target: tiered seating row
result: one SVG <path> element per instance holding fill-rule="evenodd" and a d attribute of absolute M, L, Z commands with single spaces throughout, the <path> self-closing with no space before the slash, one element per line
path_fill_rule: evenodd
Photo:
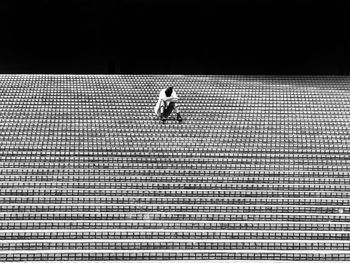
<path fill-rule="evenodd" d="M 118 250 L 150 250 L 148 251 L 157 250 L 233 250 L 280 250 L 284 251 L 293 250 L 310 250 L 314 252 L 318 250 L 337 250 L 350 251 L 350 243 L 322 242 L 315 243 L 313 242 L 300 242 L 296 243 L 292 242 L 263 242 L 259 241 L 251 242 L 234 241 L 224 242 L 218 242 L 215 240 L 209 240 L 205 242 L 192 241 L 188 242 L 184 241 L 176 242 L 164 240 L 163 242 L 153 242 L 150 240 L 140 242 L 138 241 L 128 242 L 126 239 L 121 242 L 108 240 L 110 241 L 98 242 L 100 241 L 92 242 L 58 242 L 32 242 L 0 243 L 0 251 L 29 250 L 85 250 L 89 251 L 94 250 L 109 250 L 113 251 Z"/>
<path fill-rule="evenodd" d="M 282 213 L 278 214 L 268 213 L 264 214 L 254 213 L 242 213 L 238 214 L 218 213 L 187 213 L 141 212 L 122 213 L 110 212 L 103 212 L 105 213 L 96 212 L 84 213 L 80 212 L 74 213 L 70 212 L 64 213 L 40 213 L 34 212 L 30 213 L 0 213 L 0 220 L 79 220 L 99 220 L 97 221 L 106 220 L 153 220 L 160 221 L 158 220 L 181 221 L 239 221 L 246 222 L 257 221 L 290 222 L 338 222 L 349 223 L 350 219 L 348 215 L 340 213 L 328 214 L 302 214 Z"/>
<path fill-rule="evenodd" d="M 247 198 L 255 197 L 282 198 L 333 198 L 335 199 L 340 198 L 344 199 L 350 197 L 350 192 L 319 191 L 291 191 L 269 190 L 271 191 L 261 190 L 208 190 L 186 189 L 178 189 L 174 190 L 162 189 L 60 189 L 54 188 L 50 189 L 42 188 L 44 189 L 32 188 L 13 188 L 9 189 L 0 189 L 0 196 L 134 196 L 157 197 L 214 197 Z"/>
<path fill-rule="evenodd" d="M 284 252 L 278 252 L 274 251 L 270 252 L 259 252 L 255 253 L 248 250 L 246 251 L 229 252 L 215 251 L 197 251 L 169 252 L 164 250 L 158 251 L 148 251 L 135 252 L 112 252 L 108 251 L 92 252 L 83 251 L 74 253 L 70 252 L 56 253 L 51 252 L 37 253 L 23 253 L 19 254 L 9 253 L 4 254 L 0 253 L 0 261 L 10 262 L 27 261 L 109 261 L 126 261 L 135 260 L 139 261 L 162 260 L 179 260 L 183 261 L 196 260 L 257 260 L 259 261 L 264 260 L 311 261 L 343 261 L 345 262 L 350 260 L 350 254 L 343 252 L 333 252 L 324 253 L 320 252 L 308 253 L 304 251 Z"/>
<path fill-rule="evenodd" d="M 138 182 L 123 182 L 121 183 L 109 182 L 35 182 L 2 182 L 1 188 L 32 188 L 77 189 L 182 189 L 205 190 L 263 190 L 272 191 L 276 190 L 283 191 L 350 191 L 350 185 L 344 185 L 340 184 L 336 185 L 332 184 L 331 185 L 323 184 L 325 185 L 318 184 L 314 185 L 302 184 L 285 184 L 255 183 L 251 184 L 247 183 L 182 183 Z"/>
<path fill-rule="evenodd" d="M 238 240 L 295 240 L 301 241 L 306 240 L 310 240 L 323 241 L 328 240 L 347 241 L 348 244 L 350 233 L 332 232 L 317 232 L 313 231 L 307 232 L 277 231 L 269 231 L 257 230 L 253 231 L 219 230 L 212 231 L 190 230 L 183 231 L 179 230 L 147 230 L 139 229 L 137 230 L 100 230 L 93 230 L 77 231 L 73 230 L 65 231 L 53 231 L 49 230 L 39 231 L 40 230 L 15 232 L 10 231 L 4 232 L 0 231 L 0 240 L 33 240 L 61 240 L 111 240 L 116 239 L 129 240 L 129 242 L 140 240 L 151 240 L 161 242 L 165 240 L 231 240 L 229 241 Z"/>
<path fill-rule="evenodd" d="M 122 169 L 118 170 L 108 169 L 78 169 L 80 170 L 65 168 L 67 169 L 47 168 L 49 169 L 33 168 L 24 169 L 18 168 L 0 169 L 0 175 L 4 176 L 7 175 L 13 176 L 24 175 L 38 175 L 50 177 L 59 175 L 72 176 L 86 176 L 90 178 L 106 178 L 104 177 L 112 178 L 119 176 L 134 176 L 136 175 L 140 177 L 152 175 L 162 177 L 166 176 L 187 177 L 212 177 L 212 179 L 226 177 L 240 177 L 251 178 L 255 177 L 262 178 L 281 178 L 285 179 L 302 178 L 308 179 L 315 178 L 337 178 L 348 179 L 348 172 L 333 170 L 335 171 L 308 171 L 302 170 L 298 171 L 290 170 L 274 170 L 270 169 L 262 170 L 252 169 L 243 171 L 234 169 L 230 170 L 191 170 L 187 169 L 177 170 L 173 169 L 163 170 L 152 170 L 152 171 L 140 169 Z"/>
<path fill-rule="evenodd" d="M 169 221 L 148 221 L 146 220 L 140 221 L 71 221 L 67 220 L 63 221 L 47 221 L 12 221 L 0 222 L 0 230 L 28 230 L 59 229 L 66 230 L 91 229 L 89 230 L 98 229 L 163 229 L 192 230 L 272 230 L 305 231 L 350 231 L 350 223 L 345 223 L 329 222 L 329 223 L 297 222 L 245 222 L 228 222 L 222 221 L 212 222 L 203 222 L 189 221 L 185 222 Z"/>
<path fill-rule="evenodd" d="M 282 213 L 305 214 L 343 214 L 341 213 L 350 214 L 350 209 L 338 207 L 302 206 L 303 207 L 289 205 L 288 207 L 284 206 L 268 205 L 242 205 L 238 206 L 226 205 L 188 205 L 159 204 L 155 205 L 147 204 L 149 205 L 141 204 L 120 204 L 109 205 L 101 204 L 96 205 L 78 204 L 80 205 L 64 204 L 60 205 L 54 204 L 38 205 L 40 204 L 23 204 L 21 205 L 7 204 L 1 206 L 0 213 L 21 213 L 30 212 L 47 213 L 51 212 L 56 213 L 60 212 L 65 213 L 70 212 L 74 213 L 85 212 L 98 212 L 109 213 L 113 212 L 117 213 L 130 212 L 151 212 L 149 213 L 157 212 L 174 213 L 172 212 L 185 213 L 255 213 Z M 342 212 L 339 212 L 340 208 Z"/>
<path fill-rule="evenodd" d="M 214 177 L 206 175 L 200 176 L 186 175 L 185 173 L 181 175 L 156 176 L 148 175 L 125 175 L 117 173 L 113 176 L 75 175 L 15 175 L 5 175 L 0 178 L 0 182 L 3 182 L 2 185 L 15 184 L 15 182 L 29 182 L 33 183 L 38 182 L 44 183 L 53 182 L 57 183 L 59 182 L 66 183 L 73 182 L 98 183 L 101 185 L 108 183 L 156 183 L 164 183 L 170 181 L 174 183 L 183 183 L 192 184 L 190 183 L 203 184 L 213 183 L 222 184 L 270 184 L 285 184 L 299 185 L 304 184 L 311 185 L 309 184 L 318 185 L 333 185 L 334 188 L 337 185 L 348 185 L 350 182 L 350 178 L 306 178 L 298 177 L 294 178 L 268 177 L 260 177 L 256 176 L 244 177 L 233 177 L 222 175 L 219 177 Z"/>
<path fill-rule="evenodd" d="M 350 199 L 316 198 L 271 198 L 247 197 L 243 198 L 207 197 L 198 198 L 194 197 L 156 197 L 134 196 L 133 197 L 123 196 L 108 197 L 104 196 L 82 196 L 78 197 L 72 196 L 48 196 L 0 196 L 0 202 L 3 204 L 93 204 L 168 204 L 207 205 L 257 205 L 274 206 L 278 205 L 289 206 L 314 206 L 312 207 L 323 206 L 335 207 L 342 206 L 350 206 Z"/>

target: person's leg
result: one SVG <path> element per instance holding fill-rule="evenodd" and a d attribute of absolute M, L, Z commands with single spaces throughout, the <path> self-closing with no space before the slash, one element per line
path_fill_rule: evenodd
<path fill-rule="evenodd" d="M 180 114 L 179 108 L 177 103 L 174 103 L 174 110 L 177 115 L 177 120 L 181 122 L 182 120 L 182 118 Z"/>
<path fill-rule="evenodd" d="M 160 115 L 164 124 L 165 120 L 166 122 L 167 117 L 169 117 L 173 110 L 174 110 L 177 115 L 177 119 L 180 123 L 182 120 L 182 118 L 180 114 L 178 104 L 174 102 L 169 103 L 169 105 L 167 105 L 163 100 L 161 106 L 160 110 L 161 114 L 162 115 Z"/>
<path fill-rule="evenodd" d="M 178 103 L 174 103 L 174 111 L 177 115 L 179 112 L 179 110 Z"/>
<path fill-rule="evenodd" d="M 159 114 L 158 116 L 160 117 L 163 117 L 165 106 L 165 102 L 162 100 L 160 103 L 159 112 L 158 110 Z"/>
<path fill-rule="evenodd" d="M 171 112 L 174 110 L 175 104 L 174 102 L 170 102 L 168 106 L 164 108 L 163 116 L 166 118 L 170 116 Z"/>
<path fill-rule="evenodd" d="M 163 123 L 165 123 L 167 118 L 166 118 L 165 114 L 166 114 L 165 110 L 166 112 L 166 102 L 162 100 L 160 103 L 159 113 L 158 117 L 162 120 Z"/>

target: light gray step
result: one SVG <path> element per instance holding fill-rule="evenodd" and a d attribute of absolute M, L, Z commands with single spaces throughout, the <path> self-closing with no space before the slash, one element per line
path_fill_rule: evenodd
<path fill-rule="evenodd" d="M 187 230 L 183 231 L 175 230 L 145 230 L 141 229 L 121 230 L 68 230 L 60 230 L 62 231 L 44 229 L 46 230 L 38 230 L 12 231 L 10 230 L 0 231 L 0 240 L 30 240 L 34 243 L 34 240 L 75 240 L 79 239 L 84 240 L 130 240 L 160 240 L 157 242 L 162 242 L 162 240 L 225 240 L 229 241 L 236 240 L 266 240 L 282 242 L 284 240 L 305 241 L 303 240 L 325 241 L 329 242 L 331 240 L 338 241 L 349 241 L 350 233 L 338 231 L 333 232 L 299 231 L 301 232 L 285 231 L 275 231 L 255 230 L 251 231 L 241 230 L 209 230 L 205 231 L 199 230 Z"/>
<path fill-rule="evenodd" d="M 257 158 L 261 157 L 268 158 L 308 158 L 329 159 L 336 158 L 349 160 L 349 156 L 348 151 L 350 147 L 344 147 L 324 149 L 299 149 L 295 148 L 283 149 L 252 148 L 237 146 L 234 151 L 227 149 L 217 149 L 209 147 L 202 147 L 195 149 L 189 149 L 185 146 L 191 145 L 190 141 L 187 145 L 185 140 L 176 147 L 174 151 L 169 151 L 156 145 L 151 149 L 146 147 L 126 147 L 125 145 L 117 143 L 112 145 L 106 145 L 101 150 L 99 142 L 94 141 L 91 145 L 97 149 L 91 150 L 82 146 L 88 145 L 88 138 L 80 140 L 76 142 L 72 141 L 72 147 L 66 150 L 60 150 L 60 146 L 64 149 L 65 144 L 61 142 L 54 145 L 47 143 L 49 145 L 43 145 L 34 147 L 29 144 L 27 146 L 14 144 L 12 147 L 4 142 L 0 148 L 1 151 L 6 151 L 6 157 L 11 158 L 20 158 L 25 157 L 29 158 L 34 154 L 36 158 L 40 157 L 45 158 L 71 157 L 80 158 L 86 157 L 87 158 L 95 156 L 100 157 L 108 157 L 112 158 L 119 157 L 157 157 L 167 153 L 167 156 L 187 158 L 193 157 L 212 158 L 222 158 L 253 157 Z M 102 138 L 94 138 L 102 142 L 108 141 Z M 154 142 L 146 138 L 145 141 Z M 44 138 L 42 139 L 50 140 L 50 138 Z"/>
<path fill-rule="evenodd" d="M 176 190 L 158 189 L 78 189 L 61 189 L 53 188 L 49 189 L 41 188 L 5 188 L 0 190 L 0 196 L 46 196 L 44 195 L 53 196 L 128 196 L 163 197 L 232 197 L 243 197 L 241 198 L 250 197 L 289 198 L 340 198 L 342 199 L 350 197 L 350 192 L 330 191 L 303 191 L 299 192 L 287 191 L 283 191 L 275 190 L 277 191 L 255 190 L 250 191 L 248 190 L 239 190 L 235 191 L 231 190 L 205 190 L 183 189 Z"/>
<path fill-rule="evenodd" d="M 281 241 L 269 242 L 257 240 L 252 242 L 247 242 L 243 240 L 239 241 L 234 240 L 226 242 L 219 242 L 216 240 L 207 240 L 199 241 L 193 240 L 189 241 L 153 240 L 124 240 L 120 241 L 114 240 L 104 240 L 103 242 L 78 240 L 74 241 L 69 240 L 65 241 L 57 240 L 39 241 L 34 241 L 25 242 L 20 241 L 0 243 L 0 251 L 29 251 L 33 250 L 37 251 L 44 250 L 87 250 L 85 251 L 104 250 L 116 251 L 125 250 L 129 251 L 136 250 L 170 250 L 212 250 L 213 252 L 216 250 L 226 250 L 230 251 L 239 250 L 250 250 L 253 252 L 256 250 L 260 251 L 277 250 L 285 251 L 308 250 L 315 252 L 319 250 L 323 250 L 350 251 L 350 245 L 349 241 L 342 241 L 338 242 L 332 241 L 306 242 L 300 241 L 289 242 Z"/>
<path fill-rule="evenodd" d="M 136 196 L 54 196 L 0 196 L 0 203 L 3 204 L 81 204 L 174 204 L 203 205 L 263 205 L 268 206 L 268 205 L 301 206 L 312 206 L 316 207 L 321 206 L 337 207 L 350 206 L 350 199 L 346 198 L 342 199 L 330 198 L 275 198 L 253 197 L 236 198 L 232 197 L 218 197 L 214 196 L 210 197 L 183 197 L 179 196 L 173 197 L 164 197 L 160 196 L 156 197 Z"/>
<path fill-rule="evenodd" d="M 151 213 L 155 212 L 174 213 L 234 213 L 258 213 L 256 214 L 277 213 L 304 214 L 316 214 L 321 215 L 323 214 L 330 215 L 328 214 L 349 216 L 350 220 L 350 207 L 339 206 L 335 207 L 321 206 L 310 206 L 260 205 L 199 205 L 167 204 L 5 204 L 0 207 L 0 213 L 22 213 L 29 212 L 48 213 L 50 212 L 57 213 L 61 212 L 66 213 L 70 212 L 74 213 L 87 212 L 87 213 L 94 212 L 108 213 L 115 212 L 115 213 L 132 212 L 136 213 L 141 212 L 147 212 Z"/>
<path fill-rule="evenodd" d="M 18 212 L 14 213 L 0 213 L 0 220 L 68 220 L 136 220 L 134 221 L 143 220 L 159 220 L 172 221 L 176 220 L 187 221 L 238 221 L 247 222 L 251 221 L 286 222 L 336 222 L 349 223 L 350 219 L 349 215 L 345 215 L 341 213 L 325 214 L 304 214 L 282 213 L 278 214 L 274 213 L 236 213 L 232 214 L 228 213 L 187 213 L 141 212 L 120 213 L 112 212 L 89 212 L 91 213 L 83 212 L 55 212 L 45 213 L 32 212 L 21 213 Z"/>
<path fill-rule="evenodd" d="M 196 162 L 200 164 L 203 163 L 219 163 L 223 165 L 232 165 L 239 162 L 248 163 L 256 162 L 269 163 L 280 163 L 282 162 L 300 164 L 323 164 L 346 165 L 350 167 L 350 159 L 345 156 L 336 156 L 318 155 L 306 156 L 301 154 L 285 155 L 278 154 L 274 155 L 270 154 L 238 154 L 235 156 L 226 156 L 221 158 L 215 157 L 186 155 L 164 156 L 164 153 L 144 155 L 135 153 L 133 155 L 115 156 L 112 155 L 108 156 L 93 155 L 83 156 L 85 155 L 78 156 L 74 155 L 70 156 L 57 156 L 45 155 L 43 156 L 39 155 L 35 156 L 29 155 L 14 156 L 12 155 L 0 156 L 0 164 L 5 165 L 13 163 L 61 162 L 65 161 L 70 162 L 78 161 L 83 163 L 86 162 L 104 162 L 109 163 L 113 162 L 117 163 L 121 162 L 146 163 L 153 163 L 161 160 L 174 163 L 187 163 Z"/>
<path fill-rule="evenodd" d="M 120 176 L 136 176 L 140 177 L 153 175 L 159 177 L 169 176 L 184 177 L 195 177 L 199 178 L 203 177 L 220 178 L 228 178 L 243 177 L 249 179 L 256 177 L 264 180 L 264 178 L 270 178 L 286 180 L 293 179 L 297 180 L 301 179 L 310 180 L 314 179 L 327 180 L 348 179 L 348 171 L 339 171 L 335 170 L 331 171 L 286 170 L 287 169 L 274 170 L 268 169 L 264 170 L 254 169 L 244 170 L 240 169 L 226 170 L 194 170 L 186 169 L 178 170 L 170 169 L 158 170 L 138 169 L 90 169 L 48 168 L 29 168 L 25 169 L 19 168 L 5 168 L 0 170 L 0 180 L 9 176 L 26 176 L 39 175 L 45 177 L 53 177 L 60 175 L 72 177 L 72 176 L 77 177 L 85 176 L 95 181 L 97 177 L 107 181 L 109 180 L 102 178 L 114 178 Z"/>
<path fill-rule="evenodd" d="M 0 222 L 0 230 L 35 230 L 52 229 L 62 230 L 105 229 L 158 229 L 197 230 L 274 230 L 303 231 L 350 231 L 350 223 L 345 223 L 331 222 L 327 223 L 303 222 L 260 222 L 256 221 L 246 222 L 241 222 L 211 221 L 207 222 L 185 221 L 146 221 L 148 220 L 138 221 L 85 221 L 54 220 L 30 221 L 26 220 L 24 221 L 17 220 L 13 221 Z"/>
<path fill-rule="evenodd" d="M 269 260 L 306 261 L 339 261 L 348 262 L 350 259 L 350 254 L 346 252 L 338 252 L 324 251 L 325 253 L 319 251 L 315 252 L 303 251 L 290 251 L 286 252 L 274 251 L 265 252 L 237 251 L 233 252 L 215 251 L 175 251 L 171 252 L 162 250 L 163 251 L 153 251 L 151 252 L 147 250 L 143 251 L 119 252 L 102 251 L 90 252 L 81 251 L 77 252 L 65 251 L 59 253 L 45 250 L 45 252 L 32 252 L 16 253 L 12 252 L 8 253 L 0 253 L 0 261 L 11 262 L 18 262 L 43 261 L 47 262 L 54 261 L 107 261 L 150 261 L 159 260 L 165 261 L 174 260 L 180 260 L 188 262 L 194 260 L 221 260 L 236 260 L 249 260 L 254 261 Z"/>
<path fill-rule="evenodd" d="M 210 176 L 206 174 L 195 176 L 184 173 L 180 175 L 171 175 L 167 176 L 159 175 L 134 175 L 126 176 L 121 173 L 119 174 L 108 176 L 102 175 L 98 176 L 92 175 L 49 175 L 51 174 L 43 175 L 3 175 L 0 177 L 0 181 L 4 186 L 10 183 L 21 182 L 36 183 L 34 182 L 47 183 L 57 182 L 64 183 L 74 182 L 85 183 L 163 183 L 167 182 L 178 183 L 198 183 L 203 184 L 207 183 L 236 184 L 291 184 L 300 185 L 304 184 L 309 185 L 330 185 L 333 187 L 338 184 L 343 185 L 350 184 L 350 178 L 305 178 L 299 177 L 293 178 L 281 177 L 255 176 L 257 177 L 250 176 L 246 177 L 230 176 L 218 176 L 214 175 Z"/>
<path fill-rule="evenodd" d="M 233 162 L 227 163 L 217 163 L 213 161 L 209 164 L 202 160 L 202 163 L 196 163 L 197 159 L 187 163 L 183 163 L 181 159 L 175 161 L 177 163 L 167 162 L 160 158 L 158 159 L 154 159 L 153 162 L 145 163 L 141 161 L 139 162 L 128 162 L 120 160 L 119 162 L 107 162 L 103 161 L 97 162 L 82 162 L 76 161 L 68 162 L 64 160 L 49 162 L 24 162 L 0 162 L 0 169 L 6 169 L 10 168 L 25 169 L 31 168 L 32 169 L 151 169 L 182 169 L 187 170 L 191 169 L 200 170 L 236 170 L 240 169 L 244 170 L 251 169 L 256 170 L 260 169 L 262 170 L 269 169 L 284 170 L 289 169 L 299 171 L 317 171 L 321 172 L 334 171 L 334 170 L 343 172 L 350 170 L 350 164 L 344 161 L 340 162 L 336 161 L 332 162 L 318 162 L 316 159 L 313 163 L 306 160 L 300 160 L 296 162 L 293 160 L 284 160 L 284 159 L 269 161 L 262 159 L 258 161 L 253 159 L 237 159 Z"/>
<path fill-rule="evenodd" d="M 129 189 L 150 189 L 189 190 L 187 189 L 196 190 L 232 190 L 236 191 L 241 190 L 249 191 L 250 190 L 283 191 L 326 191 L 345 192 L 350 191 L 350 185 L 335 184 L 314 184 L 316 185 L 308 184 L 298 184 L 294 183 L 290 184 L 250 183 L 184 183 L 162 182 L 41 182 L 37 181 L 33 182 L 20 182 L 6 181 L 8 182 L 1 182 L 0 189 L 37 188 L 44 188 L 48 189 L 52 188 L 57 189 Z"/>
<path fill-rule="evenodd" d="M 6 141 L 11 140 L 11 142 L 5 143 L 1 151 L 9 152 L 9 155 L 37 155 L 40 150 L 44 151 L 40 155 L 46 156 L 54 155 L 63 156 L 79 156 L 90 151 L 95 151 L 96 155 L 105 156 L 114 156 L 122 152 L 132 154 L 143 151 L 148 152 L 151 148 L 155 154 L 164 152 L 164 149 L 160 149 L 161 145 L 168 143 L 177 148 L 171 155 L 184 155 L 186 149 L 190 153 L 202 153 L 206 152 L 203 157 L 210 155 L 216 156 L 228 154 L 229 146 L 237 148 L 236 156 L 242 153 L 240 149 L 244 144 L 246 153 L 248 150 L 251 154 L 273 156 L 288 156 L 292 158 L 299 157 L 306 157 L 308 154 L 314 158 L 318 155 L 322 158 L 345 158 L 350 149 L 340 140 L 301 140 L 282 137 L 276 140 L 271 138 L 257 138 L 246 136 L 231 138 L 222 137 L 218 140 L 211 137 L 205 137 L 206 144 L 201 143 L 198 136 L 182 140 L 174 139 L 172 142 L 169 138 L 156 141 L 153 134 L 151 139 L 144 138 L 144 140 L 136 139 L 132 141 L 134 148 L 130 148 L 129 140 L 120 140 L 124 135 L 105 134 L 105 135 L 81 137 L 65 133 L 62 137 L 48 138 L 37 136 L 5 136 Z M 108 154 L 103 154 L 104 151 L 108 151 Z M 192 140 L 198 140 L 195 144 Z M 48 142 L 42 145 L 42 141 Z M 125 136 L 129 138 L 130 134 Z M 235 153 L 231 152 L 231 155 Z M 57 154 L 53 153 L 60 152 Z"/>
<path fill-rule="evenodd" d="M 85 152 L 84 150 L 71 152 L 61 152 L 57 154 L 47 151 L 36 152 L 32 150 L 32 155 L 27 152 L 17 153 L 10 152 L 4 156 L 0 156 L 0 161 L 7 162 L 11 161 L 16 162 L 27 160 L 28 162 L 39 161 L 60 161 L 64 160 L 71 161 L 77 160 L 86 161 L 94 160 L 95 161 L 105 160 L 106 162 L 124 160 L 130 160 L 135 162 L 139 159 L 145 162 L 148 162 L 158 158 L 164 157 L 166 153 L 162 151 L 157 152 L 127 151 L 127 149 L 120 148 L 113 151 L 115 152 L 104 153 L 100 151 L 92 152 Z M 180 159 L 187 160 L 197 159 L 212 162 L 210 161 L 225 162 L 234 161 L 239 158 L 254 159 L 259 160 L 264 158 L 270 160 L 291 159 L 297 161 L 308 159 L 311 162 L 328 162 L 345 163 L 350 164 L 350 156 L 346 153 L 313 153 L 307 154 L 298 152 L 284 153 L 280 153 L 266 152 L 268 153 L 255 152 L 243 153 L 238 151 L 234 152 L 221 154 L 209 152 L 187 152 L 185 148 L 180 151 L 172 152 L 167 154 L 167 158 L 172 158 L 172 160 L 176 161 Z M 98 150 L 98 145 L 95 145 Z"/>

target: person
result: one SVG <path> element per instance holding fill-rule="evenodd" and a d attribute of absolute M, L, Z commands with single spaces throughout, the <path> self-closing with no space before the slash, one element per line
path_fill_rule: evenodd
<path fill-rule="evenodd" d="M 174 110 L 177 115 L 177 121 L 181 122 L 182 120 L 177 103 L 179 99 L 173 87 L 171 86 L 169 87 L 161 90 L 159 94 L 159 98 L 157 103 L 154 109 L 155 110 L 155 114 L 161 119 L 163 123 L 165 123 L 168 117 L 169 117 L 173 110 Z"/>

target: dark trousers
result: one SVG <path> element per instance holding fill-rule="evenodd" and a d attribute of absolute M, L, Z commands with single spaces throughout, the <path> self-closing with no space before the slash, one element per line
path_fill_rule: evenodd
<path fill-rule="evenodd" d="M 163 115 L 166 119 L 171 114 L 175 107 L 175 102 L 170 102 L 170 104 L 166 107 L 164 109 Z M 166 105 L 165 102 L 164 104 Z"/>

